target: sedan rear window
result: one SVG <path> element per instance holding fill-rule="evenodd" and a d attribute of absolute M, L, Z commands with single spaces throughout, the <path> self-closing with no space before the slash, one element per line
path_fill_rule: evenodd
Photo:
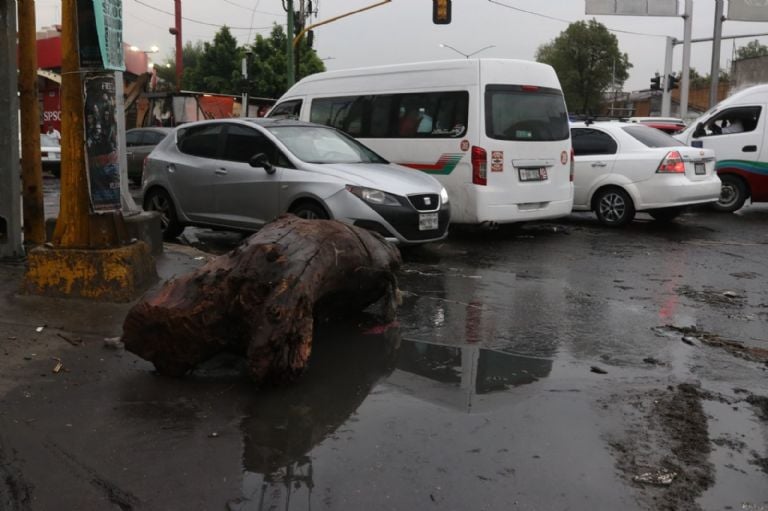
<path fill-rule="evenodd" d="M 651 148 L 666 147 L 674 147 L 682 145 L 682 143 L 671 136 L 655 128 L 639 125 L 635 126 L 628 126 L 621 128 L 634 138 L 646 146 Z"/>

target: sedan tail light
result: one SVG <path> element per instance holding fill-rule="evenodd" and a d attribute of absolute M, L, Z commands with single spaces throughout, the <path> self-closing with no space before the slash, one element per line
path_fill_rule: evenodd
<path fill-rule="evenodd" d="M 482 147 L 473 146 L 471 150 L 472 178 L 473 184 L 480 185 L 487 185 L 487 152 Z"/>
<path fill-rule="evenodd" d="M 570 155 L 570 179 L 568 179 L 572 182 L 574 181 L 575 169 L 575 163 L 574 159 L 575 153 L 573 149 L 574 148 L 571 148 Z"/>
<path fill-rule="evenodd" d="M 685 173 L 685 164 L 680 153 L 677 151 L 669 151 L 657 169 L 656 173 Z"/>

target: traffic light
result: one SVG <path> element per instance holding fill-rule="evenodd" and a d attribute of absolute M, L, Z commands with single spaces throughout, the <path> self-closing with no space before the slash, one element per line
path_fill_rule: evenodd
<path fill-rule="evenodd" d="M 659 90 L 661 90 L 661 87 L 660 82 L 661 78 L 660 76 L 656 76 L 652 78 L 651 77 L 651 82 L 650 89 L 654 91 Z"/>
<path fill-rule="evenodd" d="M 674 89 L 678 88 L 678 84 L 679 78 L 675 77 L 672 73 L 667 76 L 666 85 L 666 91 L 670 91 Z"/>
<path fill-rule="evenodd" d="M 433 24 L 450 24 L 451 20 L 451 0 L 433 0 Z"/>

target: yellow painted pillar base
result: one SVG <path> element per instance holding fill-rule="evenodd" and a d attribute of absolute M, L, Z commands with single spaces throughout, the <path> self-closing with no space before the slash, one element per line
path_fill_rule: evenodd
<path fill-rule="evenodd" d="M 141 241 L 117 248 L 99 249 L 78 249 L 42 246 L 32 249 L 28 254 L 28 266 L 23 285 L 25 293 L 54 297 L 82 298 L 114 302 L 127 302 L 139 297 L 157 278 L 155 263 L 147 244 Z"/>

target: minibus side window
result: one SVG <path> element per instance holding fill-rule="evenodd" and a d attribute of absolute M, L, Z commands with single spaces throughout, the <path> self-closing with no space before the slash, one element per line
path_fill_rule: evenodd
<path fill-rule="evenodd" d="M 334 127 L 343 131 L 355 137 L 364 136 L 365 121 L 367 114 L 369 98 L 361 96 L 352 96 L 348 97 L 324 98 L 316 99 L 312 101 L 310 112 L 310 121 Z"/>

